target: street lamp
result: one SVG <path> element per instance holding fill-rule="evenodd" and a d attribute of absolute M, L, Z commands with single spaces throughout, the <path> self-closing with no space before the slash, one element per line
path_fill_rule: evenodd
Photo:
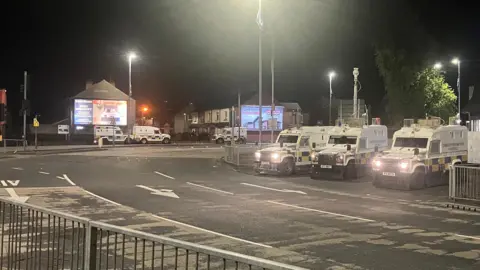
<path fill-rule="evenodd" d="M 457 65 L 458 70 L 457 75 L 457 82 L 458 100 L 458 115 L 460 118 L 461 107 L 460 109 L 461 103 L 461 92 L 460 85 L 461 67 L 461 62 L 459 58 L 455 58 L 451 60 L 452 64 Z"/>
<path fill-rule="evenodd" d="M 132 80 L 131 76 L 132 66 L 132 60 L 136 59 L 138 57 L 137 56 L 134 51 L 133 53 L 132 51 L 127 54 L 128 61 L 129 75 L 129 96 L 127 114 L 128 115 L 129 110 L 130 111 L 132 111 L 134 115 L 133 116 L 133 122 L 134 120 L 135 122 L 136 114 L 136 110 L 134 106 L 132 110 L 132 106 L 131 102 L 132 94 Z M 128 116 L 127 116 L 128 132 L 128 140 L 130 140 L 130 136 L 132 129 L 131 124 L 132 121 L 128 121 Z"/>
<path fill-rule="evenodd" d="M 439 62 L 438 62 L 434 64 L 433 68 L 437 70 L 440 70 L 442 68 L 442 64 Z"/>
<path fill-rule="evenodd" d="M 334 71 L 332 71 L 328 74 L 329 78 L 330 93 L 329 106 L 329 125 L 333 124 L 332 123 L 331 119 L 332 117 L 332 93 L 333 95 L 332 86 L 332 80 L 335 76 L 336 75 Z"/>

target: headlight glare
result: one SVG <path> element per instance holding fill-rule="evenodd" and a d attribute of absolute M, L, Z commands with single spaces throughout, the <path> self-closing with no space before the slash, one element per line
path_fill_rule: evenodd
<path fill-rule="evenodd" d="M 273 160 L 277 160 L 279 158 L 279 154 L 277 153 L 273 153 L 272 152 L 271 157 Z"/>
<path fill-rule="evenodd" d="M 259 152 L 255 152 L 255 156 L 256 160 L 259 160 L 261 156 L 261 153 Z"/>
<path fill-rule="evenodd" d="M 404 170 L 407 169 L 408 165 L 408 162 L 404 161 L 402 161 L 402 163 L 401 161 L 399 165 L 400 167 L 400 168 Z"/>
<path fill-rule="evenodd" d="M 377 160 L 376 159 L 373 163 L 374 166 L 378 168 L 379 166 L 380 168 L 382 164 L 381 161 Z"/>

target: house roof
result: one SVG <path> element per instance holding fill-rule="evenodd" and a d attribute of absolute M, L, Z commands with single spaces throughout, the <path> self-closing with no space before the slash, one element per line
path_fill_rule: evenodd
<path fill-rule="evenodd" d="M 98 83 L 94 84 L 90 86 L 86 89 L 72 98 L 77 99 L 90 99 L 111 100 L 128 100 L 129 96 L 122 91 L 117 88 L 112 84 L 106 81 L 107 80 L 103 80 Z"/>
<path fill-rule="evenodd" d="M 294 103 L 289 102 L 285 103 L 279 103 L 280 106 L 285 106 L 283 107 L 287 110 L 291 110 L 300 111 L 301 109 L 300 105 L 298 103 Z"/>

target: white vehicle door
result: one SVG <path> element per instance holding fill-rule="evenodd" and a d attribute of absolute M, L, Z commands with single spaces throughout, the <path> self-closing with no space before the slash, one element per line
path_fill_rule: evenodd
<path fill-rule="evenodd" d="M 296 154 L 296 165 L 310 165 L 311 161 L 310 160 L 310 151 L 311 153 L 310 144 L 310 137 L 308 136 L 301 136 L 299 139 L 298 148 Z"/>

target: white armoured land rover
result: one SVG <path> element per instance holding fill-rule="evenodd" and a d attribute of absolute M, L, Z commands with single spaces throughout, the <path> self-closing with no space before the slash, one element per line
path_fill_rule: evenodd
<path fill-rule="evenodd" d="M 370 169 L 371 160 L 380 152 L 388 149 L 388 144 L 387 127 L 380 124 L 380 119 L 376 118 L 372 120 L 373 125 L 364 125 L 364 119 L 353 119 L 337 120 L 337 124 L 334 128 L 330 130 L 328 143 L 325 148 L 312 153 L 312 163 L 310 173 L 312 179 L 324 177 L 328 178 L 332 177 L 336 178 L 347 179 L 355 178 L 362 175 Z"/>
<path fill-rule="evenodd" d="M 279 173 L 284 175 L 288 175 L 303 170 L 307 171 L 307 173 L 311 163 L 310 156 L 312 149 L 324 147 L 328 139 L 328 131 L 333 127 L 329 126 L 306 126 L 298 128 L 292 128 L 281 131 L 277 139 L 276 144 L 270 146 L 259 151 L 255 152 L 255 161 L 254 168 L 257 173 Z"/>
<path fill-rule="evenodd" d="M 391 149 L 374 159 L 372 166 L 374 174 L 373 186 L 380 187 L 408 190 L 448 184 L 448 179 L 449 165 L 461 163 L 468 161 L 468 128 L 458 125 L 442 125 L 439 118 L 420 119 L 416 125 L 413 119 L 404 119 L 404 125 L 399 131 L 395 132 Z"/>

